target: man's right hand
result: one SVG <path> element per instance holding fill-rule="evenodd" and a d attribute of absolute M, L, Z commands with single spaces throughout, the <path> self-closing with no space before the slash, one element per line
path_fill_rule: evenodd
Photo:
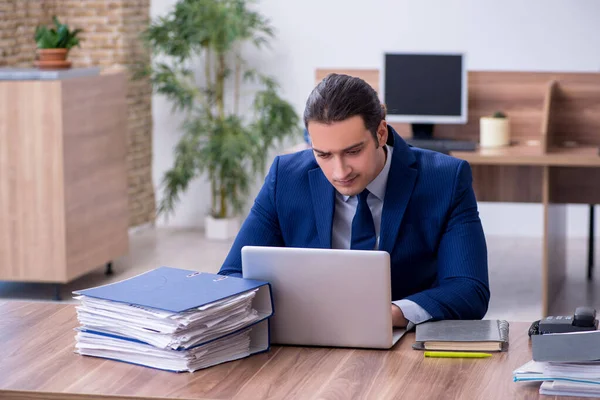
<path fill-rule="evenodd" d="M 404 315 L 401 309 L 397 305 L 393 304 L 391 305 L 392 309 L 392 321 L 393 327 L 406 328 L 408 321 L 404 316 Z"/>

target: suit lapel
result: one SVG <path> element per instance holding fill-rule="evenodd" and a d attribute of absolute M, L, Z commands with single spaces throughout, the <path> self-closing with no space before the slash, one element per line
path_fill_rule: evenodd
<path fill-rule="evenodd" d="M 332 228 L 335 202 L 335 190 L 322 172 L 320 167 L 309 171 L 309 179 L 312 199 L 315 216 L 317 231 L 322 248 L 331 248 L 332 242 Z"/>
<path fill-rule="evenodd" d="M 418 173 L 416 169 L 410 167 L 416 160 L 412 152 L 408 146 L 390 126 L 388 135 L 393 135 L 394 149 L 389 173 L 387 181 L 387 186 L 384 201 L 381 224 L 380 249 L 386 251 L 391 254 L 394 248 L 404 214 L 412 194 Z"/>

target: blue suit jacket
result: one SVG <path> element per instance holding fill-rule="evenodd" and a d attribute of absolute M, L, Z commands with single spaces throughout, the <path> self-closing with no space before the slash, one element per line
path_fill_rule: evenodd
<path fill-rule="evenodd" d="M 391 260 L 392 300 L 409 299 L 421 306 L 435 319 L 482 319 L 487 311 L 490 294 L 489 290 L 486 243 L 472 186 L 471 168 L 467 162 L 440 153 L 411 147 L 390 127 L 387 143 L 394 147 L 383 206 L 380 233 L 380 249 L 389 252 Z M 321 171 L 310 149 L 293 154 L 280 156 L 275 159 L 251 210 L 240 231 L 219 273 L 241 275 L 241 248 L 246 245 L 331 248 L 335 190 Z"/>

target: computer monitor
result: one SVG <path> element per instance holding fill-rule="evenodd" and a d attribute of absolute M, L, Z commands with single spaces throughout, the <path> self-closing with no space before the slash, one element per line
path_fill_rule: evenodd
<path fill-rule="evenodd" d="M 392 122 L 406 122 L 412 124 L 413 139 L 425 140 L 433 138 L 433 127 L 435 123 L 452 124 L 463 124 L 467 122 L 467 75 L 465 63 L 465 55 L 461 53 L 385 53 L 380 89 L 383 101 L 387 108 L 387 121 Z"/>

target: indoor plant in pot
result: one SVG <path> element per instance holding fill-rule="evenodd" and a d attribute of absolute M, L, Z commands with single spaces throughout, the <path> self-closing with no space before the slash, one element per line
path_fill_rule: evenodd
<path fill-rule="evenodd" d="M 67 24 L 60 23 L 57 17 L 53 16 L 54 27 L 50 27 L 43 25 L 37 25 L 34 37 L 37 45 L 35 65 L 41 69 L 65 69 L 70 68 L 71 62 L 67 60 L 68 52 L 75 46 L 79 46 L 79 40 L 78 36 L 82 29 L 77 29 L 71 30 Z"/>
<path fill-rule="evenodd" d="M 251 182 L 257 173 L 264 173 L 269 151 L 273 144 L 293 135 L 301 137 L 300 120 L 293 107 L 278 95 L 278 86 L 274 80 L 251 68 L 243 57 L 242 50 L 251 45 L 261 48 L 274 36 L 268 20 L 258 13 L 249 9 L 247 0 L 179 0 L 168 14 L 153 21 L 142 36 L 153 55 L 153 60 L 135 75 L 149 78 L 155 92 L 167 96 L 172 102 L 174 109 L 184 113 L 184 121 L 181 127 L 182 135 L 175 148 L 175 161 L 162 179 L 162 194 L 157 214 L 172 212 L 179 197 L 192 180 L 202 175 L 210 182 L 211 209 L 205 220 L 207 238 L 227 239 L 235 236 Z"/>
<path fill-rule="evenodd" d="M 510 144 L 510 121 L 504 113 L 500 111 L 496 111 L 492 116 L 485 116 L 480 118 L 480 147 L 485 148 L 489 148 L 507 146 Z"/>

